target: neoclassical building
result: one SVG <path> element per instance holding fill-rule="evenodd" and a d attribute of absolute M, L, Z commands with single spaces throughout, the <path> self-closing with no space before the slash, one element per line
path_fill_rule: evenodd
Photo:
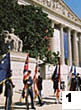
<path fill-rule="evenodd" d="M 81 66 L 81 21 L 69 7 L 65 4 L 63 0 L 19 0 L 19 4 L 23 4 L 26 5 L 31 4 L 39 6 L 43 8 L 44 12 L 48 13 L 48 17 L 52 20 L 52 26 L 54 29 L 54 33 L 53 38 L 50 39 L 50 48 L 51 50 L 56 52 L 59 51 L 61 56 L 61 62 L 64 66 L 64 64 L 69 65 Z"/>
<path fill-rule="evenodd" d="M 61 69 L 63 76 L 64 80 L 67 80 L 67 76 L 69 72 L 72 65 L 73 64 L 76 68 L 77 70 L 76 71 L 80 73 L 81 73 L 81 20 L 77 16 L 67 5 L 63 0 L 18 0 L 18 2 L 21 6 L 21 4 L 27 5 L 31 4 L 33 5 L 42 7 L 43 11 L 48 14 L 48 16 L 52 21 L 52 26 L 54 29 L 54 33 L 52 38 L 50 38 L 50 47 L 51 51 L 57 52 L 58 51 L 59 51 L 61 58 L 61 66 L 62 64 L 61 68 L 63 69 Z M 54 69 L 48 65 L 47 67 L 47 64 L 44 72 L 47 74 L 53 73 Z"/>

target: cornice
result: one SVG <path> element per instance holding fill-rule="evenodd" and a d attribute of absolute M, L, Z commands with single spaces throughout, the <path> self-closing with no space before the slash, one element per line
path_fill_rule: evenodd
<path fill-rule="evenodd" d="M 26 61 L 27 53 L 14 52 L 11 51 L 10 53 L 10 57 L 11 61 L 20 62 L 25 62 Z M 29 62 L 32 63 L 36 63 L 37 62 L 35 58 L 33 58 L 29 57 Z"/>
<path fill-rule="evenodd" d="M 81 30 L 81 21 L 72 11 L 62 0 L 58 0 L 57 4 L 59 2 L 61 5 L 62 3 L 62 7 L 63 5 L 65 9 L 65 6 L 68 11 L 69 11 L 70 15 L 71 16 L 75 17 L 75 19 L 74 17 L 75 21 L 68 17 L 56 11 L 56 9 L 51 9 L 53 8 L 44 4 L 44 1 L 48 1 L 46 0 L 41 0 L 41 3 L 40 0 L 26 0 L 24 1 L 29 2 L 33 5 L 36 5 L 41 7 L 46 10 L 51 11 L 49 12 L 53 13 L 58 16 L 62 18 L 67 20 L 67 21 L 71 22 L 76 25 L 80 27 Z M 54 0 L 47 0 L 50 1 L 54 2 Z"/>
<path fill-rule="evenodd" d="M 70 8 L 64 1 L 65 0 L 59 0 L 60 3 L 66 7 L 69 12 L 70 10 L 70 12 L 73 16 L 77 17 L 77 18 L 81 23 L 81 20 Z"/>

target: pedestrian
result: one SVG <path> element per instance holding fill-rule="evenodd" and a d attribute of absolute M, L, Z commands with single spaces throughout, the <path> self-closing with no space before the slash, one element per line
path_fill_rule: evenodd
<path fill-rule="evenodd" d="M 58 75 L 57 77 L 53 79 L 53 83 L 54 93 L 55 95 L 58 88 L 58 80 L 59 82 Z"/>
<path fill-rule="evenodd" d="M 59 78 L 57 74 L 53 79 L 52 77 L 54 91 L 54 95 L 56 96 L 56 100 L 55 103 L 59 103 L 60 90 L 59 87 Z"/>
<path fill-rule="evenodd" d="M 81 75 L 80 77 L 80 92 L 81 90 Z"/>
<path fill-rule="evenodd" d="M 60 96 L 60 90 L 59 87 L 56 91 L 56 102 L 55 103 L 59 104 L 60 102 L 59 98 Z"/>
<path fill-rule="evenodd" d="M 12 108 L 12 99 L 13 93 L 13 89 L 15 86 L 12 81 L 12 79 L 7 79 L 5 83 L 5 94 L 4 94 L 6 98 L 5 105 L 5 110 L 11 110 Z"/>
<path fill-rule="evenodd" d="M 77 73 L 76 78 L 76 91 L 80 91 L 80 78 L 79 73 Z"/>
<path fill-rule="evenodd" d="M 25 98 L 25 83 L 24 85 L 21 96 L 19 100 L 20 103 L 22 103 Z M 24 67 L 23 74 L 25 74 L 25 71 L 27 75 L 27 71 Z M 23 78 L 23 82 L 24 84 L 24 80 Z"/>
<path fill-rule="evenodd" d="M 38 79 L 38 80 L 37 84 L 40 97 L 42 98 L 41 92 L 42 90 L 42 78 L 39 74 Z"/>
<path fill-rule="evenodd" d="M 30 77 L 31 72 L 32 71 L 28 70 L 29 76 L 28 77 L 24 82 L 25 86 L 26 84 L 27 92 L 26 99 L 27 105 L 27 109 L 29 109 L 29 108 L 28 95 L 30 95 L 31 101 L 31 108 L 34 109 L 35 109 L 34 105 L 33 96 L 33 91 L 32 87 L 33 81 L 31 75 Z"/>
<path fill-rule="evenodd" d="M 61 79 L 60 88 L 60 94 L 59 99 L 59 103 L 62 103 L 62 91 L 65 91 L 65 81 L 62 81 Z"/>
<path fill-rule="evenodd" d="M 41 95 L 42 87 L 42 78 L 39 74 L 38 76 L 37 83 L 38 93 L 38 97 L 40 106 L 42 106 L 43 105 L 42 100 L 42 93 Z"/>
<path fill-rule="evenodd" d="M 71 83 L 70 87 L 70 91 L 76 91 L 76 78 L 73 72 L 72 74 Z"/>
<path fill-rule="evenodd" d="M 58 89 L 58 80 L 59 82 L 58 73 L 58 65 L 56 65 L 56 67 L 53 73 L 52 78 L 53 84 L 54 94 L 56 94 L 56 90 Z"/>
<path fill-rule="evenodd" d="M 42 101 L 42 97 L 41 93 L 42 87 L 40 86 L 43 86 L 38 83 L 42 83 L 38 81 L 38 78 L 35 78 L 34 85 L 33 89 L 34 89 L 35 98 L 34 96 L 35 100 L 37 97 L 39 102 L 36 104 L 39 104 L 41 107 L 43 105 Z M 39 86 L 39 87 L 38 88 L 38 86 Z"/>

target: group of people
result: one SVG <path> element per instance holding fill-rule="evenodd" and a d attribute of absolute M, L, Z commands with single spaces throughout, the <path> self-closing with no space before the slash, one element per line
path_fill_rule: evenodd
<path fill-rule="evenodd" d="M 25 80 L 23 78 L 23 82 L 24 86 L 20 100 L 21 103 L 23 98 L 24 99 L 25 99 L 27 107 L 28 110 L 29 108 L 29 100 L 28 96 L 30 96 L 31 100 L 31 108 L 34 109 L 35 109 L 34 102 L 34 100 L 37 96 L 38 100 L 38 103 L 36 103 L 40 105 L 38 106 L 42 106 L 43 105 L 41 92 L 42 90 L 42 77 L 40 75 L 36 75 L 38 76 L 34 78 L 36 79 L 33 80 L 31 74 L 31 70 L 24 70 L 24 73 L 27 72 L 27 76 Z M 57 68 L 56 68 L 53 75 L 52 74 L 52 78 L 53 84 L 54 94 L 56 97 L 57 103 L 60 103 L 59 100 L 60 102 L 59 98 L 60 100 L 60 95 L 61 91 L 64 91 L 65 89 L 65 82 L 60 80 L 59 82 L 59 75 L 57 73 Z M 5 110 L 11 110 L 12 96 L 12 89 L 15 87 L 11 79 L 8 79 L 5 83 L 6 87 L 5 85 L 5 94 L 6 98 L 5 105 Z M 72 74 L 70 81 L 70 91 L 81 91 L 81 78 L 78 72 L 76 75 L 73 73 Z M 9 105 L 10 106 L 7 106 L 7 102 Z M 8 107 L 10 108 L 7 108 Z"/>
<path fill-rule="evenodd" d="M 81 91 L 81 78 L 78 72 L 76 76 L 74 73 L 72 73 L 70 86 L 70 91 Z"/>
<path fill-rule="evenodd" d="M 21 103 L 23 98 L 24 99 L 25 97 L 26 101 L 27 109 L 29 109 L 29 101 L 28 97 L 30 94 L 31 102 L 31 108 L 34 109 L 35 109 L 34 102 L 34 98 L 37 97 L 38 97 L 38 101 L 40 101 L 38 103 L 41 107 L 43 105 L 42 100 L 41 89 L 42 91 L 42 78 L 39 74 L 38 77 L 37 76 L 34 82 L 31 76 L 31 72 L 29 69 L 27 75 L 28 73 L 28 75 L 26 79 L 24 81 L 23 79 L 24 87 L 22 93 L 22 95 L 20 99 L 20 101 Z M 32 86 L 33 84 L 33 88 Z"/>
<path fill-rule="evenodd" d="M 59 78 L 57 73 L 56 75 L 56 70 L 55 70 L 53 75 L 52 76 L 53 85 L 54 93 L 58 102 L 59 104 L 59 102 L 61 91 L 64 91 L 65 89 L 65 81 L 60 81 L 60 88 L 59 85 Z M 69 89 L 71 91 L 81 91 L 81 77 L 79 73 L 76 74 L 76 76 L 73 72 L 70 78 Z M 59 87 L 60 89 L 61 90 L 58 89 Z"/>

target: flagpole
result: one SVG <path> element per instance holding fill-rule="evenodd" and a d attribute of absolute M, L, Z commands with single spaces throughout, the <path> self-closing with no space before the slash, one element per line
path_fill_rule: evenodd
<path fill-rule="evenodd" d="M 13 92 L 12 85 L 10 85 L 11 87 L 10 86 L 11 92 L 10 90 L 11 98 L 11 110 L 13 110 L 13 104 L 12 93 Z M 11 47 L 12 46 L 8 45 L 8 53 L 10 53 Z M 9 79 L 10 79 L 10 78 L 9 77 Z"/>
<path fill-rule="evenodd" d="M 61 77 L 61 62 L 59 57 L 58 59 L 59 70 L 58 73 L 59 71 L 58 76 L 58 88 L 56 94 L 56 99 L 58 102 L 59 103 L 60 103 L 59 99 L 60 101 L 60 89 Z"/>

